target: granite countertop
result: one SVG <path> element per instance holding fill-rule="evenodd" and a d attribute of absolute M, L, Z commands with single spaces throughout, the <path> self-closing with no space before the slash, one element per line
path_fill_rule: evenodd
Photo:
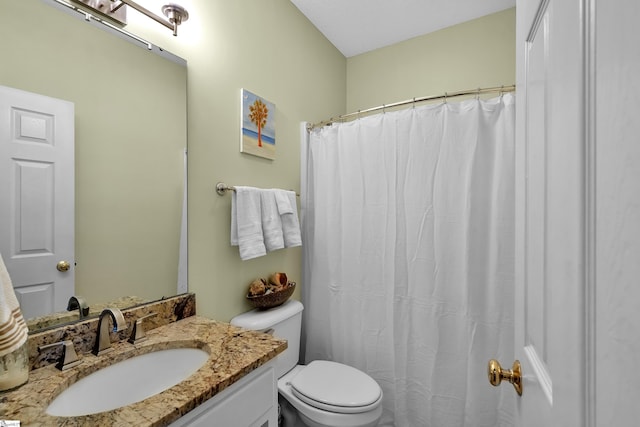
<path fill-rule="evenodd" d="M 30 332 L 34 332 L 41 329 L 64 324 L 65 323 L 80 320 L 78 309 L 69 311 L 58 312 L 43 316 L 26 319 L 27 326 Z M 94 303 L 89 305 L 89 312 L 87 317 L 99 315 L 104 308 L 113 307 L 123 310 L 127 308 L 143 304 L 149 301 L 135 296 L 126 296 L 104 303 Z"/>
<path fill-rule="evenodd" d="M 65 371 L 60 371 L 52 365 L 31 371 L 28 382 L 16 390 L 0 394 L 0 419 L 21 421 L 22 426 L 154 426 L 164 426 L 179 418 L 258 367 L 268 362 L 287 348 L 286 341 L 275 338 L 269 335 L 237 328 L 229 324 L 197 316 L 193 316 L 146 332 L 147 339 L 137 344 L 125 342 L 113 343 L 114 351 L 97 357 L 90 353 L 81 355 L 83 363 Z M 56 417 L 45 414 L 45 409 L 52 400 L 69 385 L 99 369 L 130 357 L 158 350 L 185 347 L 197 347 L 210 353 L 208 361 L 193 375 L 186 380 L 161 393 L 134 404 L 107 412 L 77 417 Z M 96 390 L 96 398 L 100 398 L 104 391 Z M 123 384 L 123 387 L 130 387 L 134 384 Z"/>

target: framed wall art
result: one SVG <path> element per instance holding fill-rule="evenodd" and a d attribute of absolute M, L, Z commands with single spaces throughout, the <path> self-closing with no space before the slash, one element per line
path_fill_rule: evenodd
<path fill-rule="evenodd" d="M 241 129 L 240 152 L 249 154 L 273 160 L 276 154 L 275 115 L 275 105 L 260 96 L 256 95 L 245 89 L 241 89 Z"/>

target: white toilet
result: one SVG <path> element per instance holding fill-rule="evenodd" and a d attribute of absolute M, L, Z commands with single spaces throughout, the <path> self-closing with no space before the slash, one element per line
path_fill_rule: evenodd
<path fill-rule="evenodd" d="M 282 305 L 268 310 L 255 310 L 239 315 L 231 320 L 231 324 L 247 329 L 267 332 L 288 341 L 288 348 L 276 358 L 276 374 L 278 378 L 278 392 L 294 408 L 303 424 L 309 427 L 372 427 L 377 425 L 382 415 L 382 390 L 376 382 L 365 373 L 346 365 L 329 361 L 314 361 L 307 365 L 298 365 L 302 313 L 303 305 L 293 299 Z"/>

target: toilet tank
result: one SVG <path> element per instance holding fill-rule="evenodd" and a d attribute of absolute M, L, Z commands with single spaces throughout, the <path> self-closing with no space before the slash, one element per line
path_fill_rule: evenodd
<path fill-rule="evenodd" d="M 303 306 L 299 301 L 294 300 L 290 300 L 279 306 L 265 310 L 256 309 L 239 315 L 233 318 L 230 323 L 235 326 L 241 327 L 247 329 L 269 333 L 278 338 L 287 340 L 288 344 L 287 349 L 276 358 L 276 372 L 278 379 L 298 364 L 300 344 L 301 322 Z"/>

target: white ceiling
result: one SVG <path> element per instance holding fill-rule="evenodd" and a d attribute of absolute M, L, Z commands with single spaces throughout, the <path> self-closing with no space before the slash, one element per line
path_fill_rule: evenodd
<path fill-rule="evenodd" d="M 457 24 L 509 8 L 515 7 L 515 0 L 291 0 L 294 5 L 306 16 L 346 58 L 373 50 Z"/>

